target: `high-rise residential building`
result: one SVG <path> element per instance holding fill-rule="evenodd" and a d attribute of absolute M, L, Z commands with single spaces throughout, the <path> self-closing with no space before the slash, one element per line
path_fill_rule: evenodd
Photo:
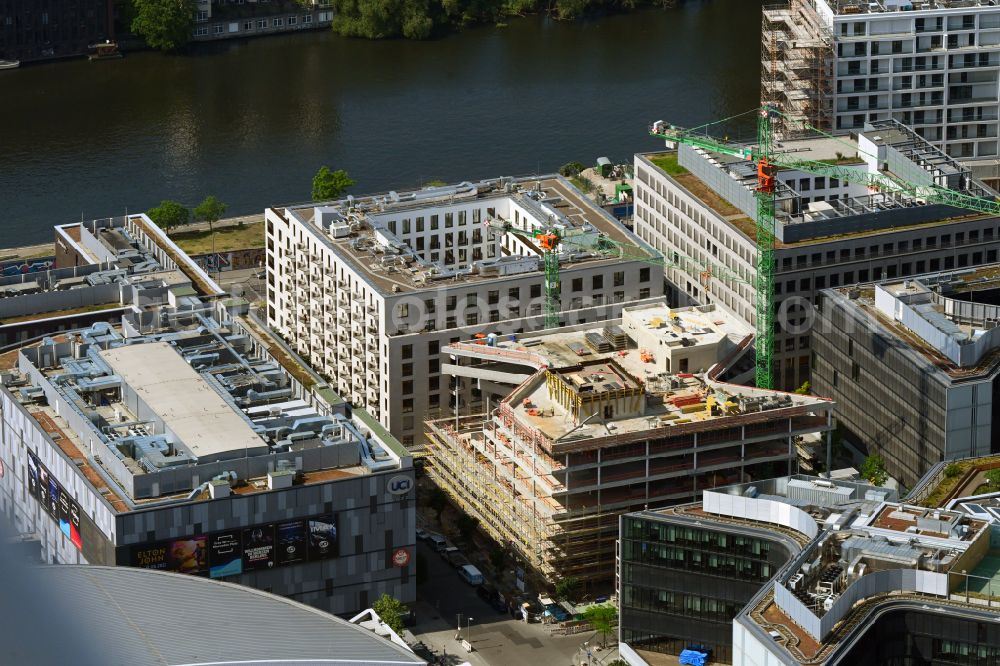
<path fill-rule="evenodd" d="M 778 129 L 790 138 L 803 121 L 823 130 L 844 134 L 863 130 L 866 124 L 891 118 L 913 127 L 916 132 L 949 154 L 972 166 L 976 177 L 993 180 L 1000 178 L 1000 161 L 998 157 L 998 113 L 1000 106 L 1000 7 L 990 0 L 792 0 L 786 4 L 763 9 L 762 50 L 762 102 L 779 108 L 788 118 Z"/>
<path fill-rule="evenodd" d="M 937 462 L 1000 452 L 1000 336 L 999 266 L 984 267 L 821 291 L 813 339 L 813 385 L 820 394 L 834 397 L 838 406 L 838 423 L 865 452 L 881 454 L 891 475 L 909 488 Z"/>
<path fill-rule="evenodd" d="M 536 230 L 554 229 L 568 240 L 556 248 L 560 265 L 560 316 L 562 323 L 592 322 L 618 317 L 624 304 L 663 295 L 664 280 L 655 262 L 658 254 L 558 175 L 532 179 L 502 179 L 338 201 L 330 205 L 267 211 L 267 323 L 312 364 L 342 396 L 373 414 L 408 447 L 423 443 L 423 420 L 457 411 L 468 413 L 483 410 L 482 394 L 475 382 L 443 378 L 441 349 L 450 342 L 489 332 L 518 334 L 543 328 L 547 301 L 542 242 L 531 237 Z M 503 232 L 504 223 L 520 233 Z M 615 247 L 614 254 L 596 249 Z"/>
<path fill-rule="evenodd" d="M 897 192 L 870 192 L 867 187 L 824 176 L 787 169 L 776 170 L 776 235 L 774 255 L 776 324 L 773 350 L 775 386 L 791 391 L 810 379 L 811 325 L 816 294 L 823 289 L 883 278 L 901 278 L 933 271 L 960 269 L 997 261 L 1000 241 L 995 217 L 935 204 Z M 716 303 L 752 325 L 755 320 L 757 247 L 755 237 L 757 167 L 753 162 L 727 157 L 682 144 L 675 153 L 635 156 L 635 233 L 663 254 L 668 263 L 685 255 L 723 269 L 712 273 L 686 270 L 690 263 L 681 260 L 667 267 L 668 295 L 681 302 Z M 907 180 L 942 185 L 976 196 L 991 197 L 993 192 L 971 177 L 969 169 L 941 152 L 905 126 L 891 120 L 872 123 L 854 139 L 822 138 L 783 142 L 779 148 L 799 159 L 828 161 L 849 169 L 873 173 L 887 170 Z"/>
<path fill-rule="evenodd" d="M 598 590 L 612 581 L 619 516 L 624 512 L 693 501 L 707 488 L 794 472 L 797 468 L 797 443 L 831 429 L 833 403 L 824 399 L 745 387 L 719 379 L 738 369 L 754 336 L 747 326 L 715 305 L 673 309 L 662 303 L 624 307 L 621 319 L 536 332 L 526 339 L 510 340 L 496 336 L 450 344 L 442 350 L 453 359 L 447 372 L 494 385 L 487 410 L 477 415 L 428 421 L 429 475 L 499 543 L 510 544 L 522 561 L 550 582 L 571 575 Z"/>

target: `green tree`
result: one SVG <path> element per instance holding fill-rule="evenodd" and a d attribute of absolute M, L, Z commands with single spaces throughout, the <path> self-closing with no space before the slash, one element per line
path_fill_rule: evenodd
<path fill-rule="evenodd" d="M 498 575 L 502 573 L 506 565 L 507 559 L 507 554 L 506 550 L 500 547 L 494 547 L 490 553 L 490 561 L 495 571 Z"/>
<path fill-rule="evenodd" d="M 221 202 L 214 196 L 207 196 L 199 205 L 194 208 L 193 213 L 195 219 L 207 222 L 211 230 L 214 224 L 221 219 L 225 213 L 227 206 Z"/>
<path fill-rule="evenodd" d="M 449 499 L 447 493 L 439 487 L 435 486 L 429 492 L 427 498 L 427 505 L 436 512 L 437 521 L 440 521 L 443 510 L 447 507 Z"/>
<path fill-rule="evenodd" d="M 811 389 L 811 385 L 809 381 L 805 381 L 801 386 L 794 391 L 795 394 L 804 395 L 808 395 Z"/>
<path fill-rule="evenodd" d="M 555 587 L 555 593 L 557 598 L 567 600 L 573 602 L 576 598 L 580 588 L 580 584 L 578 579 L 572 576 L 566 576 L 558 581 Z"/>
<path fill-rule="evenodd" d="M 471 541 L 479 524 L 479 519 L 466 513 L 461 513 L 456 520 L 456 526 L 459 532 L 465 541 Z"/>
<path fill-rule="evenodd" d="M 602 647 L 606 646 L 607 638 L 607 634 L 611 632 L 617 624 L 618 620 L 618 615 L 616 607 L 611 604 L 592 605 L 586 609 L 582 615 L 584 620 L 591 624 L 595 631 L 601 632 L 602 636 Z"/>
<path fill-rule="evenodd" d="M 962 471 L 961 467 L 955 463 L 951 463 L 945 467 L 944 472 L 946 478 L 953 478 L 960 475 Z"/>
<path fill-rule="evenodd" d="M 160 205 L 148 210 L 147 215 L 156 225 L 162 229 L 167 230 L 187 224 L 190 219 L 190 211 L 181 204 L 175 201 L 163 200 Z"/>
<path fill-rule="evenodd" d="M 565 164 L 559 168 L 559 174 L 567 178 L 575 176 L 582 172 L 587 167 L 578 161 L 572 161 Z"/>
<path fill-rule="evenodd" d="M 342 170 L 331 171 L 328 166 L 322 166 L 315 175 L 312 182 L 312 200 L 317 201 L 324 201 L 336 199 L 342 195 L 355 184 L 346 171 Z"/>
<path fill-rule="evenodd" d="M 885 468 L 885 463 L 883 457 L 878 454 L 871 454 L 865 458 L 861 466 L 860 472 L 861 476 L 876 486 L 881 486 L 888 480 L 888 474 Z"/>
<path fill-rule="evenodd" d="M 378 614 L 382 621 L 398 634 L 402 634 L 404 627 L 402 618 L 407 609 L 400 601 L 384 592 L 372 605 L 372 609 Z"/>
<path fill-rule="evenodd" d="M 1000 469 L 994 469 L 986 472 L 985 477 L 988 483 L 992 486 L 1000 486 Z"/>
<path fill-rule="evenodd" d="M 162 51 L 174 51 L 186 45 L 193 29 L 196 4 L 194 0 L 133 0 L 135 14 L 131 24 L 132 31 L 142 36 L 149 47 Z"/>

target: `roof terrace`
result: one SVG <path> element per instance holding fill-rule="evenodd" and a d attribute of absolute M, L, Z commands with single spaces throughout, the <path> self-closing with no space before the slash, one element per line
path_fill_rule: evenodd
<path fill-rule="evenodd" d="M 625 248 L 626 255 L 656 257 L 658 253 L 618 224 L 613 218 L 560 177 L 555 175 L 538 178 L 507 178 L 359 198 L 349 197 L 330 205 L 285 210 L 284 214 L 306 224 L 317 237 L 385 294 L 433 289 L 441 281 L 475 282 L 541 271 L 542 248 L 530 238 L 505 233 L 495 225 L 508 222 L 525 232 L 552 226 L 575 241 L 560 245 L 560 261 L 566 271 L 579 263 L 613 263 L 617 259 L 592 250 L 601 236 Z"/>

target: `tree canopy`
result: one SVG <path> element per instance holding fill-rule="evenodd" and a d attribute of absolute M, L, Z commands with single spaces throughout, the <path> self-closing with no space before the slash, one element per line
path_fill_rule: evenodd
<path fill-rule="evenodd" d="M 583 613 L 583 619 L 590 623 L 595 631 L 601 632 L 602 636 L 602 645 L 605 645 L 607 641 L 607 634 L 611 632 L 617 624 L 618 620 L 618 615 L 616 607 L 611 604 L 601 604 L 588 607 Z"/>
<path fill-rule="evenodd" d="M 427 497 L 427 505 L 436 512 L 437 519 L 440 521 L 441 515 L 445 508 L 447 507 L 449 500 L 447 493 L 439 487 L 435 486 L 429 490 Z"/>
<path fill-rule="evenodd" d="M 194 217 L 199 220 L 204 221 L 209 223 L 210 227 L 224 215 L 226 210 L 226 204 L 222 203 L 214 196 L 207 196 L 193 211 Z"/>
<path fill-rule="evenodd" d="M 190 221 L 190 211 L 181 204 L 175 201 L 167 200 L 163 200 L 159 205 L 148 210 L 147 214 L 152 221 L 161 229 L 168 230 L 186 224 Z"/>
<path fill-rule="evenodd" d="M 860 472 L 861 476 L 876 486 L 882 486 L 888 479 L 888 474 L 885 468 L 885 463 L 883 457 L 878 454 L 871 454 L 865 458 L 861 466 Z"/>
<path fill-rule="evenodd" d="M 578 579 L 572 576 L 567 576 L 557 581 L 555 588 L 555 593 L 558 598 L 567 600 L 571 602 L 575 601 L 580 588 L 580 583 Z"/>
<path fill-rule="evenodd" d="M 328 166 L 322 166 L 315 175 L 312 182 L 312 200 L 317 201 L 324 201 L 336 199 L 344 194 L 355 182 L 346 171 L 342 170 L 331 171 Z"/>
<path fill-rule="evenodd" d="M 135 14 L 131 24 L 132 31 L 143 37 L 149 47 L 162 51 L 174 51 L 186 45 L 190 38 L 194 23 L 196 8 L 195 0 L 132 0 Z"/>
<path fill-rule="evenodd" d="M 398 634 L 402 634 L 404 629 L 403 616 L 406 612 L 406 608 L 400 601 L 384 592 L 372 605 L 372 609 L 378 614 L 382 621 Z"/>

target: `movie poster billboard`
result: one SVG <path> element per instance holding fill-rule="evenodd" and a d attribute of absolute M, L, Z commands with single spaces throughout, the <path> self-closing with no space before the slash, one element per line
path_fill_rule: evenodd
<path fill-rule="evenodd" d="M 276 564 L 280 566 L 298 562 L 305 561 L 307 555 L 306 536 L 306 521 L 300 520 L 276 524 Z"/>
<path fill-rule="evenodd" d="M 78 550 L 83 549 L 80 525 L 81 509 L 77 503 L 56 480 L 33 453 L 28 452 L 28 473 L 27 477 L 28 491 L 40 504 L 44 511 L 57 521 L 60 529 Z"/>
<path fill-rule="evenodd" d="M 222 578 L 242 574 L 243 554 L 240 531 L 236 531 L 222 532 L 211 534 L 209 540 L 209 573 L 211 578 Z"/>
<path fill-rule="evenodd" d="M 133 549 L 132 561 L 136 567 L 162 570 L 181 573 L 201 573 L 207 571 L 208 550 L 207 545 L 207 537 L 203 535 L 161 542 L 147 546 L 138 546 Z"/>
<path fill-rule="evenodd" d="M 307 522 L 309 536 L 308 543 L 308 556 L 310 560 L 318 560 L 331 558 L 337 556 L 338 552 L 337 532 L 334 518 L 331 514 L 310 518 Z"/>
<path fill-rule="evenodd" d="M 275 548 L 274 525 L 269 524 L 243 529 L 243 570 L 247 572 L 269 569 L 275 567 Z"/>

